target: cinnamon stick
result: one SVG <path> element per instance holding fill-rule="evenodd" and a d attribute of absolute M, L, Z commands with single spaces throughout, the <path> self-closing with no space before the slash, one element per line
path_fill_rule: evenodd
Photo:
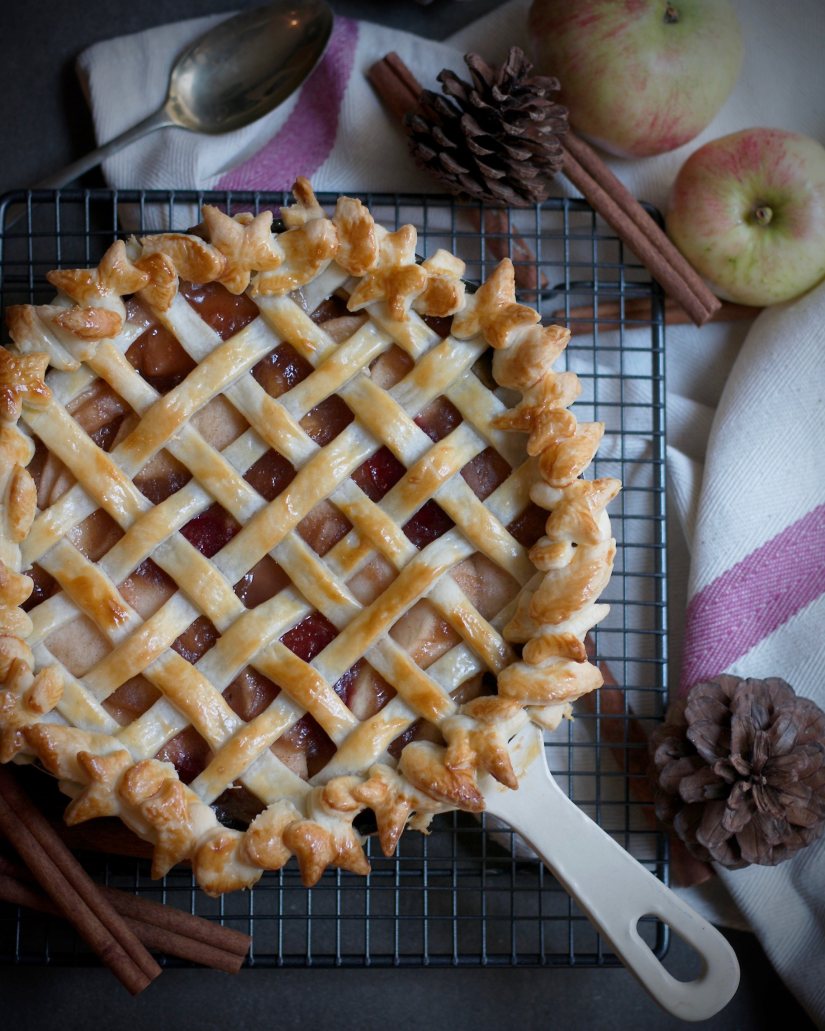
<path fill-rule="evenodd" d="M 0 900 L 26 908 L 54 915 L 62 915 L 55 905 L 41 892 L 31 885 L 6 874 L 0 874 Z"/>
<path fill-rule="evenodd" d="M 567 313 L 562 309 L 551 312 L 551 316 L 564 317 L 569 323 L 572 334 L 589 332 L 593 323 L 597 323 L 600 329 L 630 328 L 629 323 L 633 321 L 652 322 L 652 303 L 646 298 L 629 298 L 623 301 L 601 301 L 597 307 L 589 305 L 571 307 Z M 727 322 L 753 319 L 761 312 L 761 308 L 726 302 L 722 302 L 708 321 Z M 666 325 L 690 324 L 692 320 L 676 300 L 666 298 L 664 317 Z"/>
<path fill-rule="evenodd" d="M 40 885 L 63 915 L 72 922 L 82 937 L 132 994 L 137 994 L 145 988 L 161 973 L 161 969 L 53 830 L 44 816 L 32 802 L 9 769 L 0 766 L 0 830 L 12 844 Z"/>
<path fill-rule="evenodd" d="M 229 973 L 236 973 L 241 967 L 251 944 L 249 936 L 172 907 L 163 905 L 107 886 L 99 886 L 99 890 L 108 898 L 142 944 L 157 951 Z M 33 884 L 27 871 L 0 853 L 0 900 L 57 916 L 63 915 L 56 905 Z"/>
<path fill-rule="evenodd" d="M 648 735 L 643 724 L 626 704 L 626 697 L 606 663 L 600 661 L 599 666 L 605 684 L 596 692 L 591 692 L 583 697 L 584 706 L 594 715 L 598 711 L 609 718 L 600 721 L 600 737 L 607 744 L 620 769 L 628 778 L 629 791 L 643 806 L 642 813 L 653 828 L 658 827 L 654 809 L 654 796 L 648 773 L 649 766 Z M 670 832 L 671 873 L 674 882 L 682 886 L 698 885 L 715 875 L 711 865 L 691 856 L 684 844 L 675 833 Z M 589 657 L 593 661 L 595 653 L 592 638 L 588 635 L 585 642 Z"/>
<path fill-rule="evenodd" d="M 188 936 L 131 918 L 127 922 L 144 945 L 161 953 L 184 959 L 202 966 L 232 974 L 238 973 L 243 965 L 245 953 L 241 955 L 222 949 Z"/>
<path fill-rule="evenodd" d="M 535 254 L 516 228 L 510 224 L 507 211 L 499 208 L 484 208 L 482 217 L 482 209 L 470 208 L 469 215 L 475 227 L 484 231 L 486 247 L 500 260 L 505 257 L 511 257 L 514 263 L 514 272 L 516 284 L 528 303 L 537 303 L 541 289 L 547 288 L 548 282 L 546 275 L 537 273 L 537 268 Z"/>
<path fill-rule="evenodd" d="M 399 123 L 403 123 L 405 115 L 414 112 L 418 105 L 418 99 L 423 91 L 423 87 L 396 52 L 390 52 L 382 59 L 372 65 L 366 73 L 367 78 L 386 107 Z"/>
<path fill-rule="evenodd" d="M 673 274 L 694 297 L 698 305 L 706 309 L 709 318 L 722 304 L 709 289 L 698 274 L 652 218 L 591 146 L 573 132 L 569 131 L 564 136 L 565 166 L 568 161 L 568 155 L 603 189 L 613 198 L 627 217 L 661 254 Z M 666 291 L 670 292 L 660 275 L 655 275 Z M 684 303 L 683 308 L 691 315 L 690 309 Z"/>
<path fill-rule="evenodd" d="M 711 864 L 698 859 L 691 855 L 685 844 L 673 830 L 669 835 L 670 845 L 670 868 L 672 880 L 677 886 L 686 887 L 694 886 L 704 883 L 717 875 Z"/>
<path fill-rule="evenodd" d="M 703 325 L 721 304 L 660 228 L 594 151 L 571 132 L 562 142 L 564 151 L 563 170 L 570 181 L 617 234 L 633 251 L 670 296 L 676 300 L 696 325 Z M 391 113 L 400 120 L 417 106 L 422 86 L 396 53 L 391 53 L 370 68 L 367 77 Z"/>
<path fill-rule="evenodd" d="M 606 663 L 600 661 L 599 666 L 604 682 L 600 690 L 584 695 L 583 700 L 586 708 L 593 714 L 597 713 L 608 718 L 601 719 L 599 729 L 601 740 L 607 744 L 620 769 L 628 778 L 629 790 L 639 802 L 652 807 L 653 796 L 647 773 L 649 760 L 648 756 L 647 733 L 642 723 L 626 706 L 626 693 L 618 684 Z M 593 640 L 588 636 L 585 642 L 589 657 L 594 660 Z M 645 813 L 652 822 L 652 809 L 645 809 Z"/>
<path fill-rule="evenodd" d="M 145 859 L 151 859 L 153 854 L 153 846 L 139 837 L 119 821 L 108 819 L 102 819 L 70 826 L 61 821 L 53 824 L 55 832 L 72 852 L 87 851 Z"/>
<path fill-rule="evenodd" d="M 624 194 L 615 196 L 583 166 L 567 148 L 563 147 L 563 171 L 570 181 L 640 260 L 668 294 L 678 301 L 697 326 L 705 323 L 721 303 L 700 281 L 701 290 L 696 291 L 684 277 L 675 256 L 678 252 L 658 226 L 628 192 L 624 192 L 632 201 L 632 205 L 627 204 Z M 639 225 L 644 217 L 647 225 Z"/>
<path fill-rule="evenodd" d="M 167 933 L 187 940 L 193 944 L 201 943 L 234 958 L 237 962 L 234 968 L 239 969 L 250 948 L 251 940 L 248 935 L 170 906 L 162 905 L 129 893 L 106 887 L 102 889 L 121 915 L 128 919 L 153 927 L 160 934 Z M 166 948 L 159 937 L 157 948 L 162 951 L 188 958 L 195 958 L 189 945 L 186 954 Z"/>

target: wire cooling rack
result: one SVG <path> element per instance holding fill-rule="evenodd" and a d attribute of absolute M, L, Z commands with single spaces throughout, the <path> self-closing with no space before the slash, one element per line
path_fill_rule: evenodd
<path fill-rule="evenodd" d="M 638 793 L 640 728 L 661 718 L 666 680 L 663 300 L 659 287 L 583 201 L 553 200 L 533 209 L 500 213 L 439 197 L 375 194 L 362 196 L 379 222 L 393 227 L 409 222 L 418 228 L 418 251 L 423 257 L 444 246 L 466 260 L 468 281 L 481 281 L 504 253 L 513 256 L 522 286 L 520 298 L 575 329 L 565 360 L 578 374 L 584 388 L 574 410 L 580 420 L 599 419 L 607 426 L 593 475 L 620 477 L 625 485 L 610 511 L 619 547 L 614 575 L 604 598 L 613 609 L 593 635 L 597 655 L 623 690 L 578 703 L 576 721 L 564 724 L 546 743 L 550 769 L 574 800 L 659 878 L 667 880 L 667 844 Z M 150 881 L 145 860 L 86 856 L 87 867 L 97 879 L 243 930 L 253 937 L 249 966 L 610 965 L 619 962 L 557 882 L 510 832 L 461 812 L 436 818 L 428 838 L 410 831 L 402 837 L 396 857 L 384 858 L 372 836 L 366 845 L 373 871 L 366 879 L 332 870 L 310 891 L 302 886 L 293 860 L 280 872 L 266 874 L 253 890 L 213 901 L 196 888 L 188 870 L 173 871 L 161 882 Z M 51 268 L 94 265 L 113 239 L 126 233 L 193 226 L 204 201 L 233 212 L 279 206 L 287 199 L 280 194 L 76 191 L 13 193 L 0 200 L 0 303 L 47 303 L 54 294 L 45 277 Z M 0 963 L 84 965 L 95 961 L 65 924 L 0 904 Z M 658 956 L 667 951 L 667 927 L 652 918 L 641 922 L 640 933 Z"/>

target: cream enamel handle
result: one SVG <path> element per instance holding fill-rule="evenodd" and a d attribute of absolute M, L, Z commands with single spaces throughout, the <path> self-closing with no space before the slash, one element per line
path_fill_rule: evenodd
<path fill-rule="evenodd" d="M 639 863 L 573 803 L 559 788 L 547 769 L 539 739 L 538 755 L 525 769 L 517 792 L 489 783 L 484 787 L 488 812 L 504 820 L 531 845 L 641 984 L 665 1010 L 685 1021 L 705 1020 L 723 1008 L 733 996 L 739 983 L 739 967 L 734 951 L 722 935 Z M 702 961 L 702 971 L 694 981 L 680 982 L 668 972 L 640 936 L 636 926 L 641 916 L 655 915 L 695 949 Z"/>

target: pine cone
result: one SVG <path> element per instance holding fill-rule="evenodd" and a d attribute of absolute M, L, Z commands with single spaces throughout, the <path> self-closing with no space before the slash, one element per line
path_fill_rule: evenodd
<path fill-rule="evenodd" d="M 672 826 L 694 857 L 735 868 L 750 864 L 777 865 L 819 837 L 825 829 L 825 713 L 811 701 L 797 696 L 791 687 L 780 678 L 742 680 L 725 674 L 712 681 L 695 685 L 686 700 L 670 705 L 665 723 L 656 729 L 650 739 L 651 769 L 657 818 Z"/>
<path fill-rule="evenodd" d="M 550 98 L 560 89 L 557 78 L 531 75 L 533 66 L 518 47 L 511 48 L 507 61 L 498 69 L 488 66 L 477 53 L 465 55 L 473 83 L 466 83 L 446 68 L 438 75 L 445 97 L 426 89 L 419 99 L 419 113 L 406 116 L 411 152 L 419 165 L 428 170 L 453 193 L 508 206 L 529 206 L 547 199 L 550 178 L 561 168 L 562 149 L 559 137 L 567 131 L 567 109 Z"/>

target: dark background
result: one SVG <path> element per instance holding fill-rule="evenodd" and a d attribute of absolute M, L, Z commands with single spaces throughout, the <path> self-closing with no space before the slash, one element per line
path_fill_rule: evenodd
<path fill-rule="evenodd" d="M 315 1029 L 448 1027 L 457 1031 L 508 1027 L 660 1030 L 686 1026 L 661 1012 L 623 969 L 421 970 L 247 970 L 233 979 L 224 974 L 198 970 L 169 970 L 137 1000 L 131 1000 L 105 969 L 0 968 L 0 1026 L 10 1029 L 83 1028 L 177 1029 L 230 1029 L 242 1026 Z M 87 0 L 82 5 L 75 0 L 5 0 L 0 6 L 0 93 L 5 99 L 0 127 L 0 191 L 29 186 L 95 146 L 91 119 L 73 69 L 75 56 L 93 42 L 179 19 L 256 5 L 238 0 Z M 758 1030 L 773 1025 L 779 1012 L 785 1024 L 801 1031 L 813 1025 L 784 988 L 751 934 L 728 933 L 742 964 L 742 981 L 736 996 L 723 1012 L 697 1028 Z M 499 0 L 437 0 L 426 7 L 409 0 L 331 0 L 334 9 L 343 14 L 400 27 L 440 39 L 498 5 Z M 676 939 L 664 964 L 678 977 L 693 972 L 689 950 Z M 84 179 L 86 185 L 103 185 L 97 170 Z"/>

